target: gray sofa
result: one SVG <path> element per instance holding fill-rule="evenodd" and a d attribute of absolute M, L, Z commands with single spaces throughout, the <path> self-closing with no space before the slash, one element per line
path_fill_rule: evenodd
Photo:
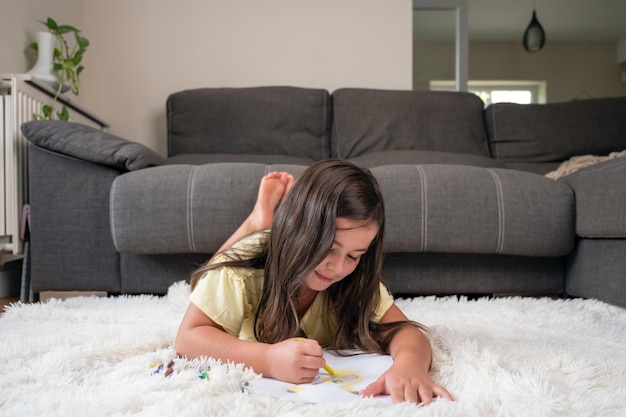
<path fill-rule="evenodd" d="M 381 184 L 387 209 L 384 276 L 395 296 L 462 294 L 551 295 L 595 298 L 626 307 L 626 157 L 599 163 L 555 181 L 543 176 L 574 155 L 603 154 L 626 149 L 626 97 L 587 100 L 540 105 L 495 104 L 484 109 L 481 99 L 469 93 L 340 89 L 335 91 L 290 87 L 191 89 L 173 94 L 167 99 L 168 157 L 163 158 L 142 145 L 74 123 L 54 121 L 25 122 L 21 130 L 32 143 L 29 155 L 31 222 L 31 286 L 36 293 L 46 290 L 96 290 L 114 293 L 164 293 L 172 282 L 186 279 L 194 268 L 206 260 L 245 218 L 254 204 L 260 178 L 271 170 L 286 170 L 297 176 L 310 162 L 329 157 L 346 158 L 371 169 Z"/>

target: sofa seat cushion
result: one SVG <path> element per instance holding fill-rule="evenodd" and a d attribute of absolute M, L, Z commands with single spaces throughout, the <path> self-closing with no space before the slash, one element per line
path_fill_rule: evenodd
<path fill-rule="evenodd" d="M 190 154 L 180 154 L 170 157 L 165 160 L 165 164 L 184 164 L 201 165 L 213 163 L 239 163 L 244 162 L 249 163 L 272 164 L 308 165 L 316 161 L 312 159 L 286 155 L 262 154 L 245 154 L 209 153 L 192 153 Z"/>
<path fill-rule="evenodd" d="M 482 167 L 503 167 L 500 163 L 494 159 L 480 155 L 459 153 L 418 150 L 396 150 L 394 151 L 381 151 L 368 153 L 358 157 L 350 158 L 350 160 L 360 166 L 371 168 L 376 166 L 406 164 L 445 164 L 466 165 Z"/>
<path fill-rule="evenodd" d="M 555 170 L 560 166 L 561 162 L 536 162 L 514 161 L 499 161 L 504 168 L 529 172 L 536 173 L 534 174 L 544 175 L 551 171 Z"/>
<path fill-rule="evenodd" d="M 214 253 L 245 219 L 254 206 L 261 177 L 272 171 L 287 171 L 297 176 L 305 169 L 305 165 L 271 165 L 251 163 L 217 163 L 204 165 L 166 165 L 123 174 L 117 177 L 111 186 L 110 197 L 110 213 L 111 231 L 115 247 L 120 253 L 152 254 Z"/>
<path fill-rule="evenodd" d="M 372 152 L 391 150 L 425 150 L 474 154 L 489 157 L 489 152 L 483 114 L 483 102 L 476 95 L 469 93 L 434 91 L 405 91 L 362 89 L 339 89 L 332 93 L 333 105 L 333 116 L 331 142 L 331 155 L 341 158 L 356 158 Z"/>
<path fill-rule="evenodd" d="M 495 168 L 432 164 L 428 165 L 391 165 L 371 168 L 381 185 L 387 211 L 385 252 L 427 252 L 493 254 L 554 257 L 567 255 L 573 246 L 575 217 L 573 192 L 566 184 L 534 174 Z M 286 170 L 297 176 L 305 169 L 304 165 L 269 165 L 249 163 L 217 163 L 204 165 L 168 165 L 127 173 L 116 178 L 111 189 L 111 225 L 114 244 L 120 252 L 137 254 L 214 253 L 250 213 L 255 201 L 260 177 L 273 170 Z"/>
<path fill-rule="evenodd" d="M 387 217 L 385 243 L 385 251 L 398 253 L 427 252 L 481 254 L 494 254 L 549 257 L 566 256 L 574 245 L 575 204 L 573 191 L 569 186 L 536 174 L 497 168 L 485 168 L 455 165 L 434 165 L 394 165 L 375 167 L 371 169 L 379 181 L 384 196 Z"/>

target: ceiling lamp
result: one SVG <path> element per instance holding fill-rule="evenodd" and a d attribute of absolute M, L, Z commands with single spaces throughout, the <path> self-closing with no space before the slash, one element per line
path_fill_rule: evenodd
<path fill-rule="evenodd" d="M 533 4 L 533 9 L 532 18 L 529 24 L 524 33 L 523 40 L 523 45 L 526 51 L 531 52 L 535 52 L 540 51 L 543 47 L 545 43 L 546 39 L 545 33 L 542 26 L 537 19 L 536 14 L 535 7 Z"/>

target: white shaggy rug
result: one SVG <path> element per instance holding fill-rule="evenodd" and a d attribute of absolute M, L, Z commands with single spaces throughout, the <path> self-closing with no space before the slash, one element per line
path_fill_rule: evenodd
<path fill-rule="evenodd" d="M 426 407 L 407 404 L 390 405 L 377 400 L 354 397 L 354 401 L 343 404 L 309 404 L 252 392 L 242 387 L 258 378 L 253 372 L 238 365 L 224 364 L 211 360 L 191 362 L 175 358 L 172 346 L 178 324 L 187 306 L 188 285 L 181 283 L 172 286 L 166 298 L 144 296 L 109 298 L 84 297 L 36 304 L 11 306 L 0 319 L 0 416 L 282 416 L 394 416 L 577 416 L 626 416 L 626 310 L 591 300 L 562 300 L 515 298 L 469 301 L 465 299 L 428 297 L 397 301 L 409 317 L 430 326 L 435 360 L 433 376 L 455 396 L 456 402 L 438 400 Z M 176 371 L 167 378 L 159 366 L 172 360 Z"/>

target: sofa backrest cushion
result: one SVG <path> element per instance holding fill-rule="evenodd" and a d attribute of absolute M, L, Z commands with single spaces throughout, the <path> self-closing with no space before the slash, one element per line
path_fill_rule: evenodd
<path fill-rule="evenodd" d="M 167 100 L 168 156 L 184 153 L 270 154 L 281 154 L 317 160 L 329 157 L 329 130 L 330 100 L 329 94 L 326 90 L 291 87 L 264 87 L 238 88 L 205 88 L 182 91 L 170 95 Z"/>
<path fill-rule="evenodd" d="M 405 91 L 362 89 L 340 89 L 333 92 L 333 123 L 331 139 L 331 155 L 341 158 L 354 158 L 373 152 L 395 150 L 423 150 L 464 153 L 489 156 L 483 113 L 484 104 L 476 95 L 469 93 L 433 91 Z"/>
<path fill-rule="evenodd" d="M 611 152 L 626 149 L 626 96 L 615 98 L 589 99 L 569 102 L 542 104 L 530 104 L 524 105 L 509 103 L 498 103 L 490 105 L 485 111 L 486 122 L 492 156 L 500 161 L 546 162 L 566 160 L 575 155 L 594 154 L 605 155 Z"/>

